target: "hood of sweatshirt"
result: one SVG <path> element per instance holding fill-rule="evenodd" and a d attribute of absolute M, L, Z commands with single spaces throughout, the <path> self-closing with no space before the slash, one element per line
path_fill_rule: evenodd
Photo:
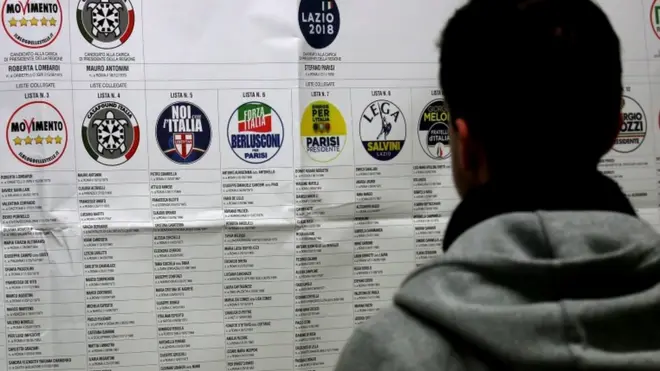
<path fill-rule="evenodd" d="M 542 197 L 521 194 L 517 188 L 488 187 L 468 196 L 454 213 L 446 234 L 446 254 L 440 259 L 417 270 L 405 281 L 394 301 L 410 314 L 439 329 L 439 334 L 448 335 L 500 364 L 497 369 L 527 370 L 660 370 L 660 238 L 653 228 L 638 217 L 615 183 L 598 175 L 574 189 L 568 186 L 552 188 Z"/>

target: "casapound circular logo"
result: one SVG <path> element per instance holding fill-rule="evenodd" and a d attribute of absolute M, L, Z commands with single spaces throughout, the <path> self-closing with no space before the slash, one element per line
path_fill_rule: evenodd
<path fill-rule="evenodd" d="M 114 49 L 124 44 L 130 37 L 134 30 L 136 17 L 134 9 L 130 0 L 79 0 L 76 14 L 78 29 L 85 40 L 92 45 L 101 49 Z"/>
<path fill-rule="evenodd" d="M 129 108 L 120 103 L 112 101 L 98 103 L 92 107 L 85 116 L 82 127 L 82 140 L 87 153 L 98 163 L 108 166 L 118 166 L 130 160 L 136 154 L 140 140 L 140 130 L 136 117 Z"/>
<path fill-rule="evenodd" d="M 308 45 L 315 49 L 322 49 L 327 47 L 334 42 L 337 37 L 340 26 L 340 15 L 336 0 L 301 0 L 299 7 L 299 27 Z"/>

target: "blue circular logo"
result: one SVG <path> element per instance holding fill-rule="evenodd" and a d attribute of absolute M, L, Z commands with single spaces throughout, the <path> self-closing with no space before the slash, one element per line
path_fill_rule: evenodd
<path fill-rule="evenodd" d="M 156 138 L 160 148 L 164 155 L 174 162 L 181 164 L 191 164 L 202 158 L 206 153 L 210 145 L 211 139 L 211 126 L 208 117 L 199 107 L 192 103 L 188 102 L 177 102 L 169 105 L 161 113 L 158 118 L 156 126 Z"/>
<path fill-rule="evenodd" d="M 314 49 L 322 49 L 327 47 L 334 42 L 338 34 L 340 26 L 340 13 L 336 1 L 332 0 L 301 0 L 299 8 L 299 25 L 302 33 L 307 43 Z"/>

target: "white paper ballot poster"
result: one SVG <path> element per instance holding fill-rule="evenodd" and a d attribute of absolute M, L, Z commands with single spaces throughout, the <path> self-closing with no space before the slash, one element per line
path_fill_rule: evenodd
<path fill-rule="evenodd" d="M 240 371 L 331 370 L 351 331 L 387 304 L 406 274 L 439 255 L 445 225 L 459 201 L 451 179 L 447 108 L 437 81 L 439 31 L 462 0 L 0 0 L 0 202 L 2 258 L 0 262 L 0 370 L 133 371 Z M 625 114 L 630 128 L 602 162 L 601 170 L 621 184 L 639 212 L 653 224 L 658 224 L 658 172 L 660 164 L 660 2 L 651 0 L 600 0 L 622 39 L 625 64 Z M 547 129 L 560 143 L 571 139 L 569 124 Z M 503 100 L 501 115 L 515 114 L 515 103 Z"/>

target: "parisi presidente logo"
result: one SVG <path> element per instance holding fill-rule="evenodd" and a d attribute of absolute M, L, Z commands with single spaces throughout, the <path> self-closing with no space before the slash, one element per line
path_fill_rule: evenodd
<path fill-rule="evenodd" d="M 660 0 L 654 0 L 651 6 L 650 13 L 650 20 L 651 26 L 655 35 L 659 40 L 660 38 Z"/>
<path fill-rule="evenodd" d="M 169 105 L 165 109 L 159 116 L 156 125 L 156 138 L 160 148 L 164 155 L 174 162 L 182 164 L 190 164 L 195 162 L 202 158 L 206 153 L 209 147 L 211 140 L 211 127 L 210 122 L 207 116 L 201 108 L 194 104 L 189 102 L 177 102 Z"/>
<path fill-rule="evenodd" d="M 135 12 L 130 0 L 79 0 L 76 15 L 79 30 L 84 39 L 89 43 L 94 46 L 101 49 L 113 49 L 119 47 L 129 39 L 133 32 L 135 25 Z"/>
<path fill-rule="evenodd" d="M 57 163 L 65 152 L 68 142 L 68 130 L 66 122 L 60 112 L 53 104 L 43 101 L 34 101 L 25 104 L 16 109 L 9 119 L 6 129 L 6 141 L 13 156 L 23 164 L 33 167 L 46 167 Z"/>
<path fill-rule="evenodd" d="M 275 157 L 283 145 L 284 137 L 284 127 L 281 119 L 279 115 L 272 107 L 265 103 L 259 102 L 249 102 L 241 105 L 234 111 L 229 121 L 227 128 L 227 135 L 230 147 L 237 157 L 246 162 L 253 164 L 260 164 L 268 161 Z"/>
<path fill-rule="evenodd" d="M 406 138 L 407 127 L 405 117 L 397 105 L 388 100 L 380 99 L 369 104 L 363 112 L 359 122 L 360 136 L 363 146 L 369 155 L 375 159 L 381 161 L 388 161 L 394 159 L 402 151 Z"/>
<path fill-rule="evenodd" d="M 63 11 L 59 0 L 4 0 L 2 7 L 2 24 L 5 31 L 12 41 L 21 46 L 27 48 L 34 49 L 46 47 L 54 42 L 60 33 L 62 28 Z"/>
<path fill-rule="evenodd" d="M 306 108 L 302 117 L 300 130 L 302 144 L 305 151 L 315 162 L 326 163 L 334 160 L 340 155 L 347 141 L 347 130 L 346 123 L 339 109 L 331 103 L 326 101 L 316 101 L 309 104 Z"/>

